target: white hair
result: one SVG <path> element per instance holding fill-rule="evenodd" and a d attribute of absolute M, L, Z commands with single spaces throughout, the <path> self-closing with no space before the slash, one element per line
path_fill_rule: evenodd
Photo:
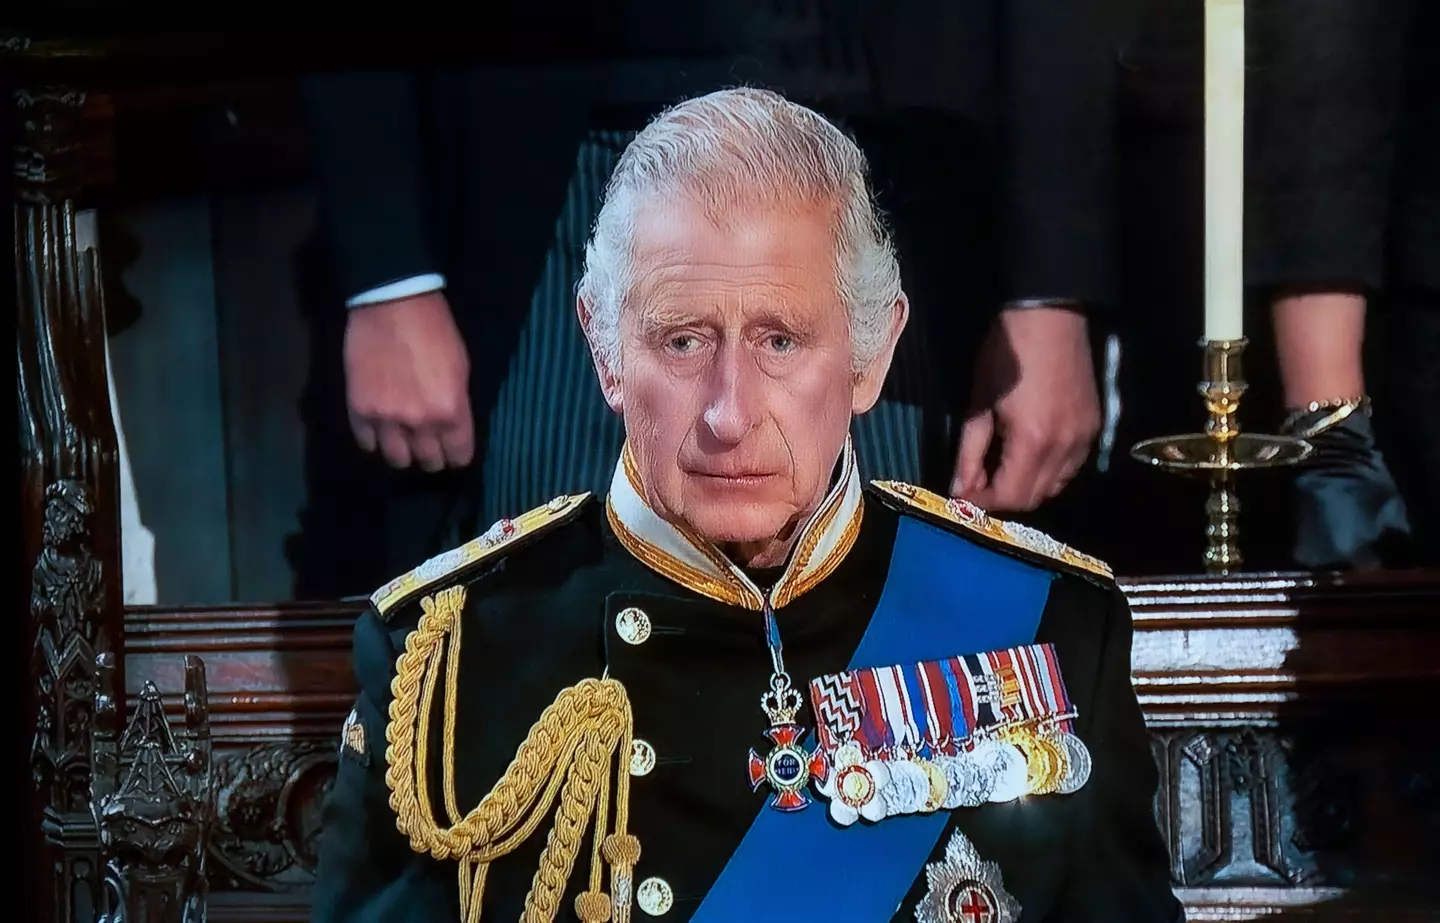
<path fill-rule="evenodd" d="M 577 292 L 590 311 L 589 334 L 600 360 L 614 370 L 620 367 L 620 313 L 630 293 L 634 274 L 631 258 L 637 213 L 644 202 L 684 195 L 700 201 L 717 221 L 730 206 L 760 201 L 817 204 L 833 209 L 836 246 L 836 292 L 848 310 L 854 368 L 863 369 L 878 356 L 886 343 L 892 307 L 901 294 L 900 272 L 893 245 L 870 196 L 867 160 L 853 141 L 821 115 L 769 91 L 737 87 L 690 99 L 662 112 L 628 144 L 610 178 L 585 254 L 585 267 Z"/>

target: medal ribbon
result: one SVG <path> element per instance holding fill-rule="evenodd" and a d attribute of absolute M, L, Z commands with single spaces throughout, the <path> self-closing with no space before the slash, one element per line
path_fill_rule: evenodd
<path fill-rule="evenodd" d="M 963 668 L 958 658 L 952 657 L 944 660 L 932 662 L 932 669 L 940 674 L 949 701 L 951 738 L 947 741 L 943 741 L 945 752 L 952 755 L 958 751 L 960 741 L 969 736 L 971 728 L 975 726 L 973 707 L 967 706 L 959 677 L 959 673 Z"/>
<path fill-rule="evenodd" d="M 975 725 L 976 729 L 994 727 L 1002 722 L 1002 714 L 999 708 L 999 697 L 998 686 L 988 668 L 988 659 L 982 654 L 966 654 L 961 659 L 963 670 L 962 675 L 971 694 L 971 698 L 975 708 Z"/>
<path fill-rule="evenodd" d="M 783 647 L 776 619 L 773 610 L 767 600 L 763 614 L 767 646 L 772 662 L 772 673 L 778 676 L 786 674 L 783 659 Z"/>
<path fill-rule="evenodd" d="M 866 755 L 887 752 L 893 749 L 895 742 L 891 727 L 885 719 L 882 696 L 875 672 L 870 670 L 856 672 L 860 692 L 861 726 L 857 741 Z"/>
<path fill-rule="evenodd" d="M 812 694 L 826 685 L 857 689 L 859 729 L 853 737 L 866 758 L 890 758 L 907 749 L 927 757 L 936 751 L 953 755 L 975 729 L 1053 721 L 1067 729 L 1074 710 L 1065 688 L 1053 646 L 1046 643 L 906 665 L 869 668 L 834 674 L 812 681 Z M 821 714 L 822 739 L 837 747 L 847 736 L 844 728 L 828 726 L 828 720 Z"/>
<path fill-rule="evenodd" d="M 950 699 L 938 669 L 938 663 L 920 664 L 917 669 L 923 688 L 930 731 L 927 740 L 928 756 L 940 752 L 947 741 L 954 736 L 954 721 L 950 711 Z"/>
<path fill-rule="evenodd" d="M 909 700 L 905 683 L 899 668 L 891 666 L 875 670 L 881 693 L 885 719 L 896 748 L 901 751 L 912 751 L 919 747 L 921 741 L 920 732 L 915 720 L 914 710 Z"/>
<path fill-rule="evenodd" d="M 1055 698 L 1055 708 L 1058 713 L 1067 714 L 1073 711 L 1074 707 L 1064 683 L 1056 655 L 1052 644 L 1047 643 L 1038 646 L 1043 656 L 1043 662 L 1040 667 L 1041 675 L 1047 677 Z"/>
<path fill-rule="evenodd" d="M 911 724 L 915 729 L 916 736 L 915 749 L 923 755 L 928 756 L 928 752 L 933 749 L 934 739 L 932 735 L 935 726 L 931 720 L 931 706 L 925 693 L 922 665 L 893 668 L 904 681 L 903 690 L 906 694 L 910 707 Z"/>

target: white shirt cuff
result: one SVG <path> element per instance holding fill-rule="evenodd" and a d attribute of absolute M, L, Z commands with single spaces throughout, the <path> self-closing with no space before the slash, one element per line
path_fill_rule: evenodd
<path fill-rule="evenodd" d="M 346 308 L 353 308 L 410 297 L 444 289 L 447 281 L 442 274 L 430 273 L 403 279 L 362 292 L 346 300 Z"/>

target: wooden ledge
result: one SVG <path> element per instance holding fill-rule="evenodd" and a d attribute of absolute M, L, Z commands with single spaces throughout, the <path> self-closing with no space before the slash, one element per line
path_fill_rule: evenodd
<path fill-rule="evenodd" d="M 1142 706 L 1151 725 L 1272 725 L 1286 719 L 1330 714 L 1387 700 L 1394 706 L 1399 690 L 1440 686 L 1440 572 L 1406 572 L 1358 576 L 1261 574 L 1222 578 L 1184 577 L 1121 581 L 1134 610 L 1133 677 Z M 349 709 L 355 688 L 350 665 L 351 631 L 363 600 L 230 606 L 131 608 L 125 618 L 127 693 L 134 695 L 146 679 L 153 680 L 178 712 L 185 653 L 197 654 L 206 660 L 215 735 L 222 740 L 262 742 L 287 737 L 332 736 Z"/>

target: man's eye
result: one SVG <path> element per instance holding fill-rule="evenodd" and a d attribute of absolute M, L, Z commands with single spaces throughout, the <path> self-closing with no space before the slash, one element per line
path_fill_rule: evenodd
<path fill-rule="evenodd" d="M 795 342 L 793 338 L 789 336 L 781 334 L 774 334 L 767 338 L 767 345 L 774 351 L 783 353 L 791 351 L 795 347 Z"/>
<path fill-rule="evenodd" d="M 672 351 L 679 353 L 685 353 L 693 350 L 698 344 L 698 339 L 692 335 L 686 334 L 682 334 L 671 337 L 667 344 Z"/>

